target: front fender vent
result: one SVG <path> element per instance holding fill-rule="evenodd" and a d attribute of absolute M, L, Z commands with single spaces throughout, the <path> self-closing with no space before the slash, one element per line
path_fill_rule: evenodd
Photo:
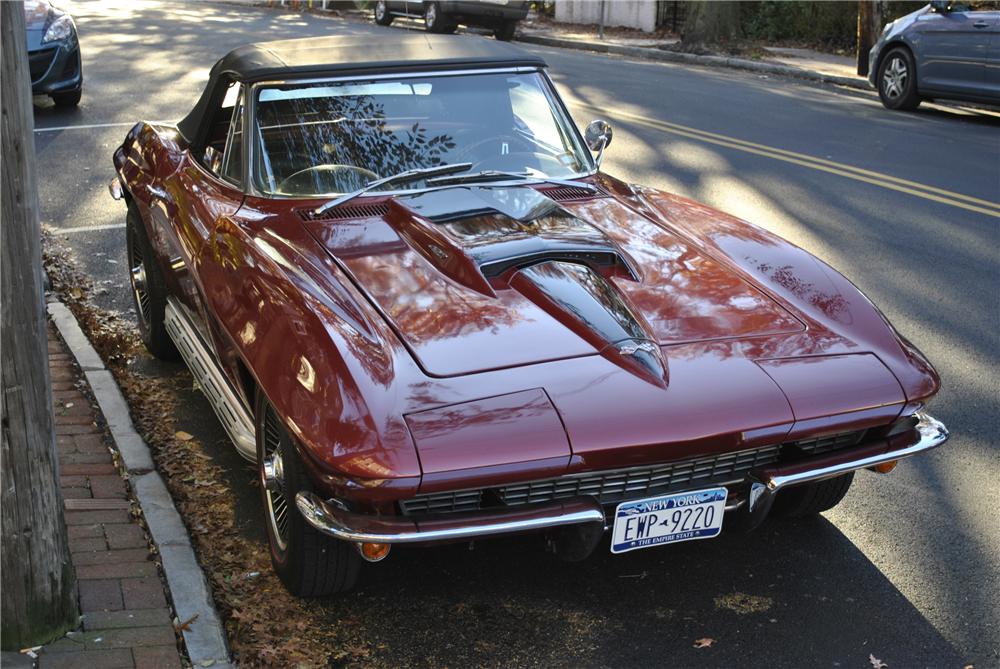
<path fill-rule="evenodd" d="M 346 220 L 370 218 L 382 218 L 388 211 L 388 203 L 382 202 L 373 204 L 356 204 L 339 206 L 329 209 L 320 215 L 315 215 L 315 208 L 298 209 L 297 213 L 303 221 L 336 220 Z"/>
<path fill-rule="evenodd" d="M 540 191 L 545 197 L 558 202 L 586 200 L 608 196 L 601 190 L 592 190 L 584 188 L 569 186 L 561 186 Z"/>

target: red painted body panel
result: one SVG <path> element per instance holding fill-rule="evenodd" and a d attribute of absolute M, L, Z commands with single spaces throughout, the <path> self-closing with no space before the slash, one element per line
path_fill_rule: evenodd
<path fill-rule="evenodd" d="M 409 414 L 405 419 L 415 441 L 423 473 L 422 491 L 439 487 L 441 481 L 450 482 L 460 478 L 465 483 L 471 483 L 477 472 L 488 472 L 495 467 L 524 463 L 534 471 L 548 470 L 546 475 L 555 476 L 564 473 L 569 463 L 571 450 L 559 417 L 544 391 L 536 389 Z"/>
<path fill-rule="evenodd" d="M 172 287 L 201 322 L 233 384 L 252 406 L 251 393 L 263 391 L 298 440 L 310 474 L 325 494 L 350 500 L 360 507 L 391 510 L 390 502 L 424 491 L 486 486 L 574 472 L 660 462 L 778 443 L 791 435 L 831 432 L 891 422 L 905 403 L 926 400 L 940 385 L 933 368 L 849 281 L 808 253 L 753 225 L 668 193 L 631 187 L 602 174 L 592 180 L 611 195 L 561 204 L 567 211 L 597 228 L 618 246 L 639 275 L 610 274 L 606 282 L 653 333 L 669 371 L 660 386 L 616 361 L 523 293 L 500 281 L 479 283 L 460 247 L 437 266 L 427 244 L 435 230 L 395 205 L 386 218 L 303 222 L 297 211 L 317 201 L 240 197 L 192 162 L 181 143 L 167 133 L 140 124 L 114 157 L 122 183 L 144 218 Z"/>

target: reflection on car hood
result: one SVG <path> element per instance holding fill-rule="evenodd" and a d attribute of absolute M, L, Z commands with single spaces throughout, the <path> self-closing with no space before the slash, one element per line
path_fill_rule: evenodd
<path fill-rule="evenodd" d="M 25 23 L 28 31 L 44 31 L 47 27 L 49 20 L 50 12 L 52 9 L 51 5 L 43 0 L 27 0 L 24 4 Z"/>
<path fill-rule="evenodd" d="M 398 197 L 387 202 L 382 215 L 343 222 L 311 221 L 305 224 L 314 237 L 352 274 L 429 375 L 449 376 L 560 359 L 600 354 L 653 384 L 665 385 L 670 378 L 660 345 L 801 331 L 802 322 L 728 266 L 714 260 L 693 245 L 612 198 L 601 195 L 563 206 L 533 188 L 458 187 Z"/>

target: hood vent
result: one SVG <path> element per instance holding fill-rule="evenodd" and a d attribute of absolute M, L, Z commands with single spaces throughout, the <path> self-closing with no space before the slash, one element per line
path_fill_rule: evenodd
<path fill-rule="evenodd" d="M 388 211 L 388 204 L 384 202 L 373 204 L 354 204 L 334 207 L 317 216 L 313 208 L 301 209 L 297 211 L 300 218 L 305 221 L 330 220 L 345 220 L 383 217 Z"/>
<path fill-rule="evenodd" d="M 607 196 L 604 192 L 600 190 L 594 191 L 584 188 L 569 186 L 561 186 L 554 188 L 540 191 L 544 196 L 552 200 L 559 202 L 581 200 L 587 200 Z"/>

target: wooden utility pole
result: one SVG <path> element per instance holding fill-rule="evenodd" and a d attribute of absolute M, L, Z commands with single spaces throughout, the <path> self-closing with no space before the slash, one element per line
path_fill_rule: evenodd
<path fill-rule="evenodd" d="M 857 73 L 861 76 L 867 76 L 870 70 L 869 51 L 879 38 L 885 22 L 885 16 L 886 4 L 885 0 L 858 0 L 857 38 Z"/>
<path fill-rule="evenodd" d="M 0 648 L 14 650 L 47 642 L 73 628 L 78 618 L 72 570 L 58 478 L 44 308 L 32 109 L 23 2 L 0 1 L 0 146 L 0 348 L 2 364 L 2 409 L 0 427 L 0 530 L 3 536 L 0 557 Z"/>

